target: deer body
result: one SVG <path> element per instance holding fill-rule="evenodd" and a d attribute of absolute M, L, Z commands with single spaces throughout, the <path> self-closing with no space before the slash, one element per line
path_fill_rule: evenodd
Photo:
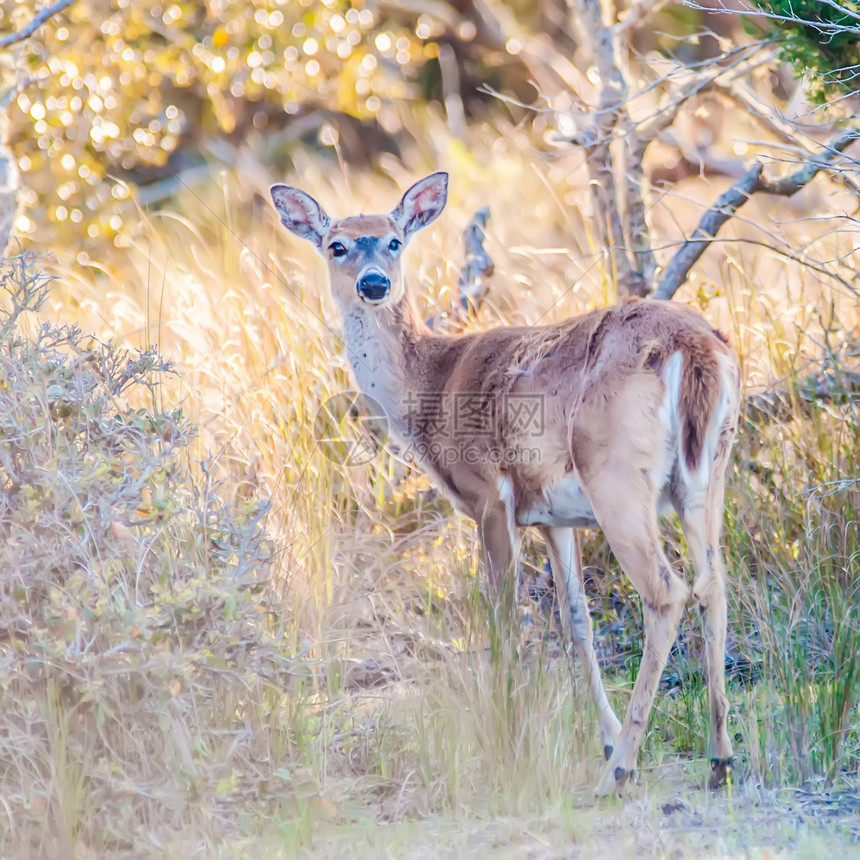
<path fill-rule="evenodd" d="M 669 303 L 635 300 L 548 326 L 503 328 L 452 336 L 433 333 L 424 325 L 403 283 L 399 253 L 413 233 L 439 215 L 447 197 L 447 175 L 434 174 L 412 187 L 389 216 L 358 216 L 333 222 L 310 196 L 287 186 L 273 186 L 273 199 L 285 227 L 315 243 L 327 260 L 332 291 L 341 313 L 347 352 L 360 388 L 384 408 L 394 435 L 460 510 L 477 522 L 492 599 L 511 599 L 516 575 L 519 526 L 537 526 L 545 538 L 560 602 L 571 610 L 562 614 L 564 631 L 576 648 L 596 704 L 607 768 L 597 790 L 600 795 L 623 787 L 634 767 L 656 689 L 691 588 L 670 566 L 659 541 L 658 514 L 673 506 L 682 520 L 696 574 L 692 591 L 701 608 L 706 644 L 711 722 L 712 784 L 724 779 L 733 753 L 727 732 L 724 669 L 726 621 L 725 572 L 719 548 L 726 466 L 737 423 L 740 375 L 737 360 L 723 337 L 691 309 Z M 577 528 L 599 527 L 643 600 L 646 636 L 641 667 L 623 726 L 606 697 L 594 651 L 592 628 L 584 594 Z"/>

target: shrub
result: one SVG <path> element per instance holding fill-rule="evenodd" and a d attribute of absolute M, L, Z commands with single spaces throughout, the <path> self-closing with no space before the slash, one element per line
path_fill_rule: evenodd
<path fill-rule="evenodd" d="M 265 802 L 290 782 L 282 766 L 291 745 L 287 691 L 298 665 L 285 651 L 274 620 L 273 553 L 262 527 L 265 504 L 233 510 L 222 502 L 205 466 L 190 461 L 188 445 L 195 433 L 180 411 L 159 405 L 159 380 L 176 370 L 154 350 L 130 352 L 85 336 L 76 328 L 42 321 L 37 317 L 50 285 L 33 256 L 26 254 L 4 262 L 0 276 L 8 302 L 0 317 L 0 687 L 4 695 L 0 724 L 0 789 L 14 828 L 0 824 L 0 854 L 20 856 L 79 856 L 83 846 L 99 855 L 122 846 L 159 845 L 169 832 L 187 831 L 195 809 L 244 799 Z M 213 837 L 224 824 L 217 815 L 206 818 Z"/>

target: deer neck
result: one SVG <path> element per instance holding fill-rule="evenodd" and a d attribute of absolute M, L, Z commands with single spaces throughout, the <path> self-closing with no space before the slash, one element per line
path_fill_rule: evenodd
<path fill-rule="evenodd" d="M 343 312 L 343 327 L 348 356 L 361 391 L 378 402 L 401 435 L 405 429 L 407 404 L 410 397 L 424 392 L 434 377 L 431 366 L 432 341 L 439 340 L 440 336 L 433 334 L 423 321 L 408 294 L 398 301 L 382 308 L 376 308 L 352 305 Z"/>

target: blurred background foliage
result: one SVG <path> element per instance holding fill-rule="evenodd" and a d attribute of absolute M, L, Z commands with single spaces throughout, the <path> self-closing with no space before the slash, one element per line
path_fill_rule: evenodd
<path fill-rule="evenodd" d="M 539 147 L 552 118 L 517 105 L 544 101 L 564 110 L 574 107 L 583 86 L 595 83 L 565 0 L 398 0 L 209 0 L 199 3 L 146 0 L 77 0 L 2 57 L 10 139 L 22 177 L 22 212 L 17 221 L 17 235 L 44 243 L 78 244 L 84 262 L 87 248 L 106 239 L 126 245 L 130 238 L 123 228 L 133 187 L 148 187 L 136 199 L 143 205 L 160 202 L 218 159 L 230 163 L 237 146 L 249 144 L 271 165 L 285 168 L 291 144 L 315 145 L 356 166 L 368 166 L 379 152 L 401 152 L 422 137 L 414 118 L 422 107 L 445 109 L 450 124 L 460 128 L 495 111 L 532 123 Z M 783 42 L 785 58 L 810 79 L 812 92 L 822 97 L 850 87 L 857 65 L 856 2 L 845 0 L 847 12 L 813 3 L 788 4 L 767 0 L 752 5 L 775 17 L 756 19 L 758 31 Z M 654 3 L 647 27 L 638 27 L 632 48 L 640 60 L 650 53 L 669 54 L 690 65 L 721 53 L 742 24 L 737 15 L 711 15 L 706 8 Z M 45 5 L 31 0 L 6 0 L 0 7 L 0 33 L 21 29 Z M 824 39 L 820 28 L 786 19 L 788 8 L 847 28 Z M 503 92 L 513 100 L 501 103 L 491 92 Z"/>
<path fill-rule="evenodd" d="M 45 238 L 44 225 L 72 224 L 76 234 L 96 239 L 119 233 L 123 223 L 112 202 L 129 197 L 128 183 L 147 184 L 173 176 L 202 160 L 211 141 L 240 142 L 262 131 L 285 144 L 307 133 L 318 135 L 322 144 L 335 145 L 340 134 L 353 134 L 352 156 L 362 149 L 360 138 L 376 127 L 395 134 L 403 124 L 396 107 L 403 102 L 430 98 L 441 38 L 469 41 L 478 29 L 451 4 L 436 3 L 440 16 L 421 13 L 422 4 L 349 3 L 345 2 L 215 0 L 205 3 L 187 3 L 80 0 L 20 49 L 27 77 L 14 103 L 11 134 L 24 178 L 26 214 L 18 223 L 20 232 Z M 34 3 L 7 4 L 0 12 L 0 28 L 12 29 L 30 18 Z M 325 124 L 316 110 L 339 117 L 338 124 Z M 481 61 L 493 62 L 485 52 Z"/>
<path fill-rule="evenodd" d="M 417 109 L 445 105 L 449 117 L 471 122 L 494 110 L 530 118 L 539 133 L 549 120 L 497 100 L 488 90 L 498 90 L 531 104 L 553 68 L 561 90 L 576 50 L 566 4 L 560 0 L 487 2 L 483 0 L 372 2 L 333 0 L 209 0 L 203 3 L 114 0 L 77 0 L 7 56 L 7 97 L 11 100 L 10 139 L 22 176 L 23 213 L 16 222 L 20 238 L 79 245 L 86 260 L 86 249 L 107 239 L 127 244 L 124 220 L 133 209 L 116 205 L 132 197 L 131 187 L 148 187 L 136 200 L 145 205 L 163 200 L 214 160 L 227 160 L 238 145 L 251 144 L 276 166 L 296 143 L 325 147 L 354 166 L 367 166 L 379 152 L 402 152 L 403 137 L 419 137 L 413 125 Z M 701 37 L 686 45 L 680 38 L 703 14 L 674 4 L 656 15 L 640 52 L 658 47 L 700 57 L 720 50 L 715 38 Z M 0 33 L 20 29 L 42 5 L 28 0 L 0 5 Z M 720 16 L 711 23 L 718 29 L 736 25 Z"/>

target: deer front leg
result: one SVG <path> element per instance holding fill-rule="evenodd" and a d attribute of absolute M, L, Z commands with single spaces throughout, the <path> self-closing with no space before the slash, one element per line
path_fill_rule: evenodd
<path fill-rule="evenodd" d="M 517 563 L 518 547 L 513 488 L 509 479 L 503 476 L 498 479 L 496 493 L 484 499 L 478 525 L 483 554 L 483 563 L 488 577 L 489 595 L 497 628 L 506 629 L 513 625 L 517 593 L 518 567 Z"/>
<path fill-rule="evenodd" d="M 579 540 L 576 531 L 571 528 L 544 528 L 542 531 L 547 545 L 554 585 L 557 591 L 563 633 L 568 642 L 572 642 L 576 651 L 598 713 L 598 722 L 604 755 L 607 760 L 611 758 L 621 728 L 621 724 L 608 699 L 603 683 L 593 644 L 593 630 L 584 588 Z"/>

